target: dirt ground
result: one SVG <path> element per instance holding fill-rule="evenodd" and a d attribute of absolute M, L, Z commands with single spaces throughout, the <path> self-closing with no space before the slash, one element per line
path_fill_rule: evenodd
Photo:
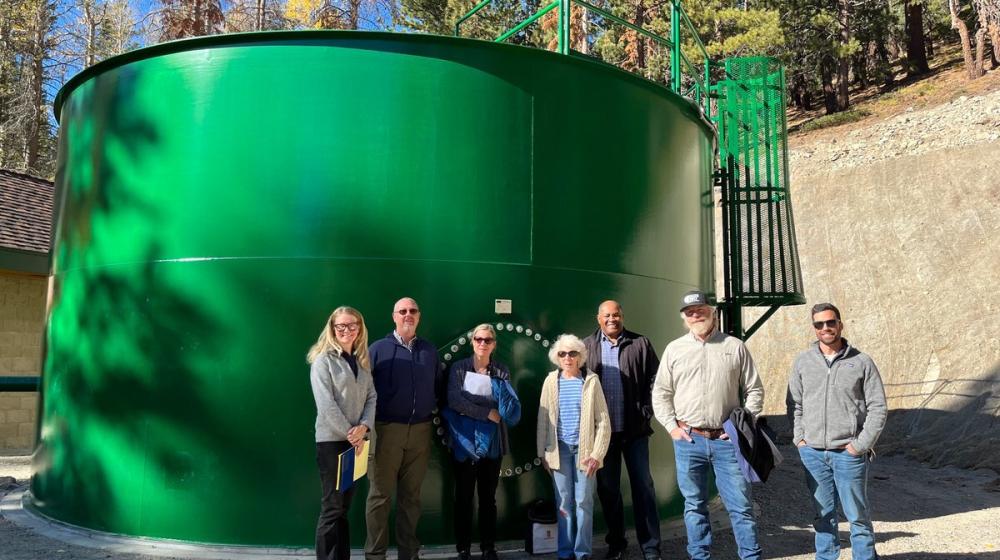
<path fill-rule="evenodd" d="M 885 560 L 942 560 L 959 559 L 1000 560 L 1000 476 L 993 470 L 967 470 L 948 467 L 932 468 L 901 455 L 875 458 L 869 485 L 873 505 L 879 557 Z M 765 559 L 804 560 L 812 558 L 811 512 L 797 455 L 794 449 L 786 446 L 781 448 L 787 459 L 772 476 L 767 484 L 756 486 L 754 500 L 758 508 L 760 536 Z M 39 534 L 4 517 L 0 517 L 0 558 L 7 560 L 49 559 L 86 559 L 143 560 L 166 557 L 127 553 L 71 545 Z M 0 457 L 0 494 L 23 489 L 28 475 L 27 459 L 23 457 Z M 677 522 L 664 524 L 663 560 L 686 558 L 684 537 Z M 714 550 L 714 559 L 736 559 L 731 531 L 718 530 Z M 528 557 L 522 550 L 506 550 L 501 555 L 501 560 L 516 560 Z M 851 558 L 847 536 L 842 530 L 844 544 L 843 559 Z M 604 549 L 597 548 L 594 558 L 603 558 Z M 4 484 L 3 477 L 13 477 L 17 482 Z M 595 545 L 603 541 L 599 533 L 595 538 Z M 632 558 L 641 557 L 632 547 Z"/>

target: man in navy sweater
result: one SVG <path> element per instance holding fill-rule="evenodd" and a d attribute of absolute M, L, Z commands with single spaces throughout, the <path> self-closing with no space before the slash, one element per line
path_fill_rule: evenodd
<path fill-rule="evenodd" d="M 366 560 L 385 560 L 388 543 L 388 521 L 393 493 L 397 494 L 396 537 L 399 560 L 418 560 L 420 544 L 415 534 L 421 511 L 420 489 L 428 467 L 433 430 L 431 421 L 443 384 L 444 377 L 440 368 L 436 349 L 433 344 L 415 335 L 420 319 L 420 310 L 415 300 L 405 297 L 396 302 L 392 316 L 396 329 L 386 337 L 375 342 L 369 347 L 374 383 L 377 394 L 375 422 L 375 450 L 369 466 L 370 487 L 366 511 L 367 538 L 365 548 Z"/>

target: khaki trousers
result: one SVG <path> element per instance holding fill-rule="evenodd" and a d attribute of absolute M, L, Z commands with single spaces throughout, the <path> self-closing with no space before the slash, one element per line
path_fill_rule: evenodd
<path fill-rule="evenodd" d="M 391 498 L 395 493 L 397 506 L 395 534 L 399 560 L 414 560 L 418 557 L 420 546 L 416 531 L 421 509 L 420 496 L 421 486 L 427 471 L 431 447 L 432 423 L 428 422 L 413 425 L 398 423 L 375 422 L 375 450 L 369 465 L 370 490 L 367 500 L 366 517 L 367 535 L 365 554 L 367 560 L 385 560 L 388 543 L 388 522 L 391 506 Z"/>

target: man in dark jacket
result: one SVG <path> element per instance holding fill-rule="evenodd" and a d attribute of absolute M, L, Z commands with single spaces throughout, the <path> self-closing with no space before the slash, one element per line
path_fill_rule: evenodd
<path fill-rule="evenodd" d="M 621 560 L 627 547 L 622 496 L 620 488 L 621 466 L 623 457 L 629 477 L 638 543 L 646 560 L 659 559 L 661 540 L 655 490 L 649 467 L 648 437 L 653 433 L 649 422 L 652 415 L 651 390 L 659 363 L 658 357 L 647 338 L 624 328 L 622 308 L 618 302 L 609 300 L 599 306 L 597 317 L 599 328 L 584 341 L 588 351 L 587 369 L 599 375 L 609 411 L 613 433 L 603 468 L 597 471 L 597 489 L 608 530 L 606 541 L 609 547 L 608 559 Z"/>
<path fill-rule="evenodd" d="M 396 541 L 400 560 L 416 560 L 419 556 L 420 543 L 415 534 L 420 514 L 420 489 L 427 470 L 431 449 L 432 415 L 443 387 L 444 376 L 440 370 L 437 352 L 433 344 L 416 336 L 421 310 L 413 298 L 403 298 L 395 303 L 392 317 L 396 327 L 388 336 L 373 343 L 369 348 L 374 384 L 377 394 L 375 422 L 375 450 L 369 466 L 370 487 L 366 511 L 367 536 L 365 554 L 367 560 L 385 560 L 388 543 L 388 522 L 393 488 L 397 490 Z"/>
<path fill-rule="evenodd" d="M 839 309 L 828 302 L 812 307 L 812 325 L 818 341 L 795 359 L 789 381 L 788 396 L 789 411 L 793 420 L 793 436 L 801 457 L 816 514 L 814 519 L 816 560 L 836 560 L 841 555 L 838 534 L 838 502 L 850 526 L 852 560 L 873 560 L 877 558 L 873 527 L 867 493 L 867 480 L 871 451 L 885 424 L 887 409 L 883 385 L 879 371 L 870 357 L 852 346 L 842 336 L 843 325 Z"/>

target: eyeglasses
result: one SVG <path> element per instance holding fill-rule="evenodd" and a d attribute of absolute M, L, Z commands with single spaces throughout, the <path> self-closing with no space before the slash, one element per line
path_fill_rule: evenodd
<path fill-rule="evenodd" d="M 686 308 L 681 312 L 687 317 L 692 317 L 698 315 L 708 315 L 710 312 L 710 308 L 707 306 L 691 306 Z"/>
<path fill-rule="evenodd" d="M 813 327 L 817 330 L 822 329 L 825 325 L 825 327 L 834 328 L 838 325 L 839 321 L 838 319 L 831 319 L 824 321 L 815 321 L 812 323 Z"/>
<path fill-rule="evenodd" d="M 353 323 L 333 324 L 335 331 L 339 333 L 350 332 L 356 332 L 359 328 L 359 322 L 351 322 Z"/>
<path fill-rule="evenodd" d="M 404 316 L 408 314 L 412 315 L 416 315 L 420 313 L 420 310 L 416 308 L 405 308 L 394 311 L 398 314 Z"/>
<path fill-rule="evenodd" d="M 495 338 L 483 337 L 474 337 L 473 339 L 475 343 L 480 344 L 486 345 L 490 345 L 495 342 Z"/>
<path fill-rule="evenodd" d="M 559 358 L 563 358 L 567 356 L 574 358 L 578 357 L 580 355 L 580 351 L 573 350 L 569 351 L 560 351 L 556 353 Z"/>

